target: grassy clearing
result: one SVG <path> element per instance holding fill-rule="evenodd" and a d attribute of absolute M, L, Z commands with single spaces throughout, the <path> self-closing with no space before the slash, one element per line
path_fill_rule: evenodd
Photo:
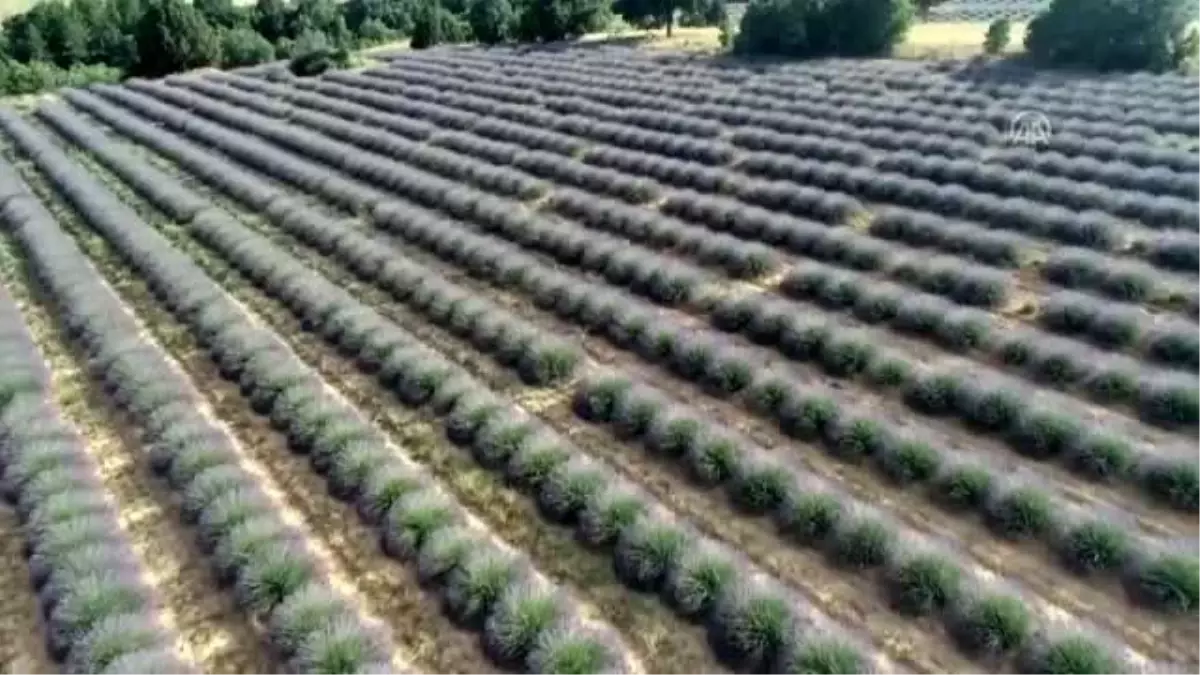
<path fill-rule="evenodd" d="M 903 43 L 897 47 L 895 55 L 902 58 L 939 58 L 968 57 L 982 53 L 982 46 L 989 24 L 981 22 L 927 22 L 914 25 Z M 665 29 L 624 32 L 613 34 L 597 34 L 584 39 L 590 41 L 597 40 L 638 41 L 652 49 L 716 52 L 720 48 L 718 27 L 680 27 L 674 29 L 668 38 Z M 1013 23 L 1010 44 L 1005 53 L 1016 53 L 1022 51 L 1026 27 L 1025 23 Z"/>

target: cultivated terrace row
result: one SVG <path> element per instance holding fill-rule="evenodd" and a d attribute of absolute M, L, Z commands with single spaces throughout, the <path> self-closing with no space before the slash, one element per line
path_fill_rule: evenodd
<path fill-rule="evenodd" d="M 320 228 L 320 231 L 324 231 L 324 228 Z M 362 249 L 358 249 L 361 251 L 362 251 Z"/>

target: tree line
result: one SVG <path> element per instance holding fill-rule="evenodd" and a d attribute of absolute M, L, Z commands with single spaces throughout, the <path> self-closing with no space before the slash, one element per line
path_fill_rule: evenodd
<path fill-rule="evenodd" d="M 0 94 L 29 93 L 47 88 L 134 75 L 153 77 L 206 66 L 237 67 L 288 58 L 300 58 L 308 69 L 322 59 L 344 57 L 351 50 L 409 37 L 413 48 L 472 41 L 489 44 L 511 41 L 558 41 L 605 29 L 616 13 L 638 27 L 672 26 L 678 15 L 683 22 L 695 25 L 719 23 L 725 15 L 724 0 L 520 0 L 259 0 L 247 6 L 228 0 L 43 0 L 27 11 L 4 19 L 0 36 Z"/>
<path fill-rule="evenodd" d="M 362 47 L 408 37 L 413 48 L 472 41 L 482 43 L 558 41 L 605 29 L 616 14 L 638 28 L 666 27 L 669 34 L 675 23 L 722 26 L 722 38 L 737 54 L 803 57 L 885 55 L 903 39 L 913 22 L 939 0 L 751 0 L 736 32 L 727 24 L 725 0 L 345 0 L 258 0 L 252 5 L 235 5 L 233 0 L 43 0 L 27 11 L 4 19 L 0 33 L 0 95 L 28 93 L 61 86 L 117 80 L 126 75 L 157 76 L 206 66 L 236 67 L 289 58 L 299 73 L 317 72 Z M 1195 53 L 1197 39 L 1189 0 L 1056 0 L 1030 24 L 1025 43 L 1029 56 L 1042 63 L 1110 69 L 1170 70 Z M 1007 26 L 995 26 L 985 47 L 996 52 L 1007 42 Z"/>
<path fill-rule="evenodd" d="M 1164 71 L 1178 68 L 1196 57 L 1198 41 L 1195 0 L 1055 0 L 1029 23 L 1024 43 L 1027 58 L 1040 65 L 1074 67 L 1098 70 L 1137 70 Z M 735 52 L 747 55 L 763 54 L 807 58 L 834 56 L 874 57 L 887 55 L 903 39 L 914 20 L 945 0 L 751 0 L 732 45 Z M 997 53 L 1009 42 L 1009 22 L 1003 19 L 993 24 L 983 47 L 988 53 Z"/>

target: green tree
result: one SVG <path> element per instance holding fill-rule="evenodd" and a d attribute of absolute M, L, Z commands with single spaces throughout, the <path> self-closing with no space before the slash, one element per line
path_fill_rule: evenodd
<path fill-rule="evenodd" d="M 422 49 L 441 44 L 461 43 L 470 39 L 470 25 L 465 21 L 447 10 L 438 2 L 433 2 L 425 6 L 416 18 L 410 42 L 410 46 L 415 49 Z"/>
<path fill-rule="evenodd" d="M 138 73 L 143 75 L 158 76 L 216 64 L 220 54 L 219 38 L 215 31 L 193 7 L 182 0 L 156 0 L 148 6 L 137 27 Z"/>
<path fill-rule="evenodd" d="M 516 19 L 516 14 L 509 0 L 474 0 L 469 8 L 467 17 L 472 33 L 476 40 L 484 44 L 495 44 L 507 41 L 512 38 Z"/>
<path fill-rule="evenodd" d="M 769 54 L 807 56 L 811 50 L 808 32 L 810 24 L 818 9 L 817 0 L 752 0 L 745 10 L 733 46 L 735 52 L 743 54 Z"/>
<path fill-rule="evenodd" d="M 210 25 L 215 27 L 232 28 L 246 23 L 249 17 L 249 12 L 240 9 L 233 4 L 233 0 L 192 0 L 194 7 L 205 19 Z"/>
<path fill-rule="evenodd" d="M 315 30 L 324 33 L 335 43 L 340 43 L 349 32 L 342 14 L 342 10 L 334 0 L 298 0 L 290 17 L 289 35 L 296 36 L 307 30 Z"/>
<path fill-rule="evenodd" d="M 387 42 L 395 38 L 396 32 L 388 28 L 380 19 L 374 18 L 370 18 L 362 23 L 354 32 L 361 44 L 379 44 Z"/>
<path fill-rule="evenodd" d="M 1054 0 L 1048 9 L 1030 22 L 1025 40 L 1025 47 L 1031 58 L 1042 64 L 1093 68 L 1100 70 L 1141 70 L 1162 71 L 1178 67 L 1191 56 L 1194 42 L 1191 38 L 1192 0 Z"/>
<path fill-rule="evenodd" d="M 248 27 L 238 27 L 221 31 L 221 62 L 223 67 L 236 67 L 253 65 L 273 60 L 275 56 L 274 46 L 258 33 Z"/>
<path fill-rule="evenodd" d="M 762 54 L 808 58 L 839 55 L 861 57 L 886 55 L 904 37 L 914 18 L 914 10 L 911 0 L 752 0 L 743 17 L 738 34 L 734 41 L 734 51 L 744 54 Z"/>
<path fill-rule="evenodd" d="M 332 51 L 333 47 L 329 38 L 326 34 L 318 30 L 312 29 L 307 29 L 297 36 L 291 48 L 291 54 L 296 56 L 321 51 Z"/>
<path fill-rule="evenodd" d="M 290 15 L 290 10 L 285 0 L 257 0 L 252 13 L 252 24 L 254 29 L 269 41 L 276 42 L 282 38 L 294 38 L 293 34 L 289 33 Z"/>
<path fill-rule="evenodd" d="M 681 13 L 679 19 L 680 26 L 722 26 L 726 21 L 728 13 L 726 0 L 693 0 L 689 2 L 685 2 L 680 6 Z"/>
<path fill-rule="evenodd" d="M 47 43 L 40 29 L 35 25 L 31 25 L 26 36 L 27 61 L 33 62 L 34 61 L 46 62 L 50 61 L 50 51 Z"/>
<path fill-rule="evenodd" d="M 683 0 L 616 0 L 613 4 L 613 11 L 621 16 L 632 25 L 643 28 L 665 26 L 669 37 L 672 33 L 676 9 L 681 7 Z"/>
<path fill-rule="evenodd" d="M 927 17 L 931 8 L 937 6 L 946 2 L 948 0 L 914 0 L 914 4 L 917 11 L 921 17 Z"/>
<path fill-rule="evenodd" d="M 41 29 L 27 14 L 19 14 L 8 18 L 3 23 L 3 29 L 7 39 L 7 53 L 13 60 L 24 63 L 36 61 L 49 61 L 50 53 Z"/>
<path fill-rule="evenodd" d="M 294 75 L 305 77 L 318 75 L 330 69 L 348 67 L 351 61 L 350 54 L 346 49 L 320 49 L 298 54 L 289 62 L 289 69 Z"/>
<path fill-rule="evenodd" d="M 1002 17 L 991 23 L 986 34 L 983 46 L 985 53 L 995 55 L 1003 51 L 1009 44 L 1011 37 L 1011 22 L 1006 18 Z"/>
<path fill-rule="evenodd" d="M 40 34 L 44 39 L 48 56 L 54 63 L 64 68 L 87 61 L 89 54 L 88 44 L 89 36 L 89 27 L 85 22 L 84 15 L 60 0 L 52 0 L 37 5 L 28 12 L 29 18 L 39 29 Z"/>
<path fill-rule="evenodd" d="M 342 12 L 349 30 L 361 35 L 361 26 L 369 20 L 377 20 L 390 30 L 395 31 L 402 35 L 411 35 L 420 6 L 418 0 L 348 0 L 342 6 Z"/>
<path fill-rule="evenodd" d="M 519 18 L 518 27 L 519 37 L 525 40 L 550 42 L 573 38 L 601 29 L 611 17 L 611 9 L 610 0 L 527 0 Z"/>

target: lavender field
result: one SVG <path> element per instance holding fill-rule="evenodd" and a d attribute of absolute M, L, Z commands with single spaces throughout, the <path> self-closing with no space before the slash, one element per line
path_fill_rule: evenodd
<path fill-rule="evenodd" d="M 1180 75 L 1088 77 L 946 61 L 822 61 L 776 66 L 603 45 L 546 50 L 447 48 L 384 54 L 378 66 L 302 79 L 275 65 L 65 90 L 25 110 L 0 109 L 0 466 L 6 590 L 0 662 L 17 672 L 1166 672 L 1200 668 L 1197 444 L 1200 354 L 1200 108 L 1194 81 Z"/>

